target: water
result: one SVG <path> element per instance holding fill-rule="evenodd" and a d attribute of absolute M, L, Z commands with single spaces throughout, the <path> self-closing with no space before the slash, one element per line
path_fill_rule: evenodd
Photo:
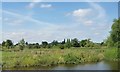
<path fill-rule="evenodd" d="M 41 67 L 37 67 L 25 68 L 19 68 L 21 71 L 21 69 L 24 70 L 118 70 L 118 62 L 110 62 L 100 61 L 102 62 L 94 63 L 80 64 L 77 65 L 73 64 L 66 64 L 65 66 L 65 64 L 54 66 Z"/>
<path fill-rule="evenodd" d="M 95 63 L 86 64 L 72 65 L 68 65 L 58 66 L 52 69 L 55 70 L 117 70 L 118 68 L 118 63 L 114 62 L 108 62 L 110 63 L 106 62 L 102 61 L 103 62 Z"/>

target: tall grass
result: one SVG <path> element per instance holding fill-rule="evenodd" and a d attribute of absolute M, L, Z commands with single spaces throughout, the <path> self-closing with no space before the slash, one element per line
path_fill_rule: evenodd
<path fill-rule="evenodd" d="M 0 70 L 2 70 L 2 52 L 0 50 Z"/>
<path fill-rule="evenodd" d="M 119 51 L 118 53 L 118 48 L 108 48 L 110 49 L 106 49 L 105 53 L 104 51 L 105 59 L 105 60 L 109 60 L 114 61 L 118 60 L 118 55 Z"/>
<path fill-rule="evenodd" d="M 117 49 L 115 48 L 106 48 L 96 49 L 80 48 L 73 48 L 69 49 L 62 49 L 64 50 L 58 49 L 28 49 L 21 51 L 13 52 L 15 51 L 7 52 L 3 51 L 2 56 L 2 61 L 3 61 L 2 63 L 3 69 L 24 67 L 39 66 L 48 66 L 60 64 L 76 64 L 90 62 L 97 62 L 103 60 L 113 60 L 117 59 Z"/>

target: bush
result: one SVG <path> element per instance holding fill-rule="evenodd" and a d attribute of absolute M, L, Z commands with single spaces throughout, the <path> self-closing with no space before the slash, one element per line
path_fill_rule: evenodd
<path fill-rule="evenodd" d="M 62 49 L 64 49 L 64 45 L 62 44 L 60 44 L 59 48 Z"/>
<path fill-rule="evenodd" d="M 75 63 L 79 62 L 76 56 L 72 53 L 67 53 L 69 54 L 64 55 L 64 59 L 65 63 L 68 63 L 77 64 Z"/>

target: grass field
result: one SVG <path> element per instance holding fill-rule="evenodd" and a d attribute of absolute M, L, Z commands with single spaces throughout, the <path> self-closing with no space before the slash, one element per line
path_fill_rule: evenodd
<path fill-rule="evenodd" d="M 2 62 L 2 52 L 0 50 L 0 70 L 2 70 L 2 66 L 1 68 Z"/>
<path fill-rule="evenodd" d="M 98 62 L 102 60 L 110 60 L 108 61 L 112 60 L 113 61 L 118 60 L 117 54 L 118 54 L 117 48 L 105 48 L 97 49 L 83 48 L 79 48 L 63 49 L 46 49 L 40 48 L 42 49 L 26 49 L 22 51 L 2 51 L 2 65 L 3 69 L 11 68 L 24 67 L 41 66 L 50 66 L 60 64 L 77 64 L 81 63 L 94 62 Z"/>

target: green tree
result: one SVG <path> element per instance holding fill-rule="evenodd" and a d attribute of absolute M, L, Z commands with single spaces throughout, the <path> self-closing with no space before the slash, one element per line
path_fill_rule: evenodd
<path fill-rule="evenodd" d="M 107 42 L 106 42 L 108 46 L 120 47 L 118 46 L 120 46 L 119 42 L 120 44 L 120 18 L 118 19 L 116 19 L 112 22 L 114 22 L 111 28 L 110 35 L 107 40 Z"/>
<path fill-rule="evenodd" d="M 3 41 L 2 45 L 8 48 L 12 48 L 13 44 L 12 40 L 7 40 L 5 41 L 7 42 Z"/>
<path fill-rule="evenodd" d="M 84 39 L 86 40 L 81 40 L 80 42 L 80 46 L 83 47 L 93 47 L 94 45 L 95 44 L 91 41 L 90 40 L 92 39 Z"/>
<path fill-rule="evenodd" d="M 2 44 L 0 44 L 0 52 L 2 49 Z"/>
<path fill-rule="evenodd" d="M 65 44 L 66 47 L 69 48 L 71 47 L 71 43 L 70 39 L 67 39 L 66 43 Z"/>
<path fill-rule="evenodd" d="M 79 42 L 77 38 L 75 38 L 71 40 L 71 43 L 73 47 L 80 47 L 80 46 Z"/>
<path fill-rule="evenodd" d="M 48 43 L 47 48 L 51 48 L 52 46 L 53 45 L 49 44 Z"/>
<path fill-rule="evenodd" d="M 35 46 L 35 48 L 40 48 L 39 43 L 36 43 Z"/>
<path fill-rule="evenodd" d="M 3 41 L 2 44 L 2 46 L 5 46 L 5 43 L 7 42 Z"/>
<path fill-rule="evenodd" d="M 47 47 L 48 43 L 49 42 L 43 41 L 42 43 L 42 47 L 45 48 Z"/>
<path fill-rule="evenodd" d="M 91 40 L 92 39 L 87 39 L 85 47 L 93 47 L 93 42 L 89 40 Z"/>
<path fill-rule="evenodd" d="M 28 44 L 28 48 L 31 49 L 33 48 L 33 44 Z"/>
<path fill-rule="evenodd" d="M 82 47 L 86 47 L 85 46 L 87 43 L 87 39 L 83 40 L 80 41 L 80 46 Z"/>
<path fill-rule="evenodd" d="M 65 44 L 65 38 L 61 43 L 61 44 Z"/>
<path fill-rule="evenodd" d="M 57 46 L 59 44 L 57 40 L 53 40 L 52 44 L 51 42 L 52 46 Z"/>
<path fill-rule="evenodd" d="M 26 44 L 25 40 L 23 39 L 22 38 L 18 44 L 21 51 L 22 50 L 25 48 Z"/>

